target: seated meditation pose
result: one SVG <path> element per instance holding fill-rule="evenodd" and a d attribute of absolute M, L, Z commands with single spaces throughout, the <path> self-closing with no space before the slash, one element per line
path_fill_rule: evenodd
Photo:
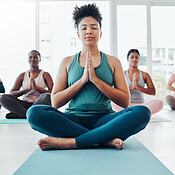
<path fill-rule="evenodd" d="M 142 104 L 146 106 L 150 109 L 152 115 L 153 114 L 159 112 L 163 107 L 163 102 L 160 100 L 155 99 L 144 103 L 144 93 L 150 95 L 155 95 L 156 93 L 155 87 L 149 74 L 138 69 L 138 66 L 140 58 L 140 54 L 138 50 L 136 49 L 132 49 L 130 50 L 129 50 L 127 55 L 127 59 L 129 63 L 129 69 L 124 72 L 129 89 L 131 97 L 130 104 L 130 106 L 133 106 Z M 123 109 L 119 106 L 114 104 L 112 105 L 114 110 L 119 111 Z M 144 86 L 146 85 L 147 87 Z"/>
<path fill-rule="evenodd" d="M 173 95 L 167 95 L 166 97 L 166 101 L 168 105 L 169 105 L 172 110 L 175 110 L 175 74 L 172 74 L 169 80 L 167 85 L 167 89 L 173 92 Z"/>
<path fill-rule="evenodd" d="M 97 144 L 118 149 L 124 149 L 124 140 L 125 140 L 132 135 L 137 133 L 146 127 L 150 119 L 150 110 L 146 107 L 141 105 L 127 108 L 130 96 L 120 61 L 116 57 L 108 55 L 100 51 L 99 52 L 98 43 L 102 35 L 101 26 L 102 16 L 95 4 L 90 4 L 79 7 L 76 6 L 73 13 L 73 17 L 77 30 L 77 34 L 82 44 L 82 50 L 78 53 L 72 56 L 69 56 L 63 59 L 59 67 L 55 84 L 51 96 L 52 102 L 52 106 L 40 105 L 36 105 L 29 108 L 27 112 L 27 118 L 29 123 L 33 129 L 48 136 L 39 140 L 38 144 L 41 150 L 58 149 L 72 149 L 81 148 Z M 111 101 L 125 108 L 123 111 L 119 112 L 112 111 Z M 57 109 L 69 102 L 69 105 L 63 113 Z"/>
<path fill-rule="evenodd" d="M 39 69 L 39 63 L 41 60 L 41 56 L 39 52 L 35 50 L 32 50 L 28 55 L 28 60 L 30 67 L 30 69 L 25 72 L 21 73 L 17 78 L 12 89 L 11 88 L 10 94 L 3 94 L 0 98 L 0 102 L 4 108 L 5 108 L 11 112 L 7 114 L 6 113 L 6 118 L 26 118 L 26 113 L 28 108 L 32 106 L 32 105 L 39 104 L 51 105 L 51 101 L 50 94 L 52 90 L 53 86 L 53 82 L 52 78 L 48 72 L 45 72 L 41 69 Z M 19 99 L 20 95 L 22 99 Z"/>

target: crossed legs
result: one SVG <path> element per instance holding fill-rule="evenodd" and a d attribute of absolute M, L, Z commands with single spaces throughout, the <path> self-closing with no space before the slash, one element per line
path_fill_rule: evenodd
<path fill-rule="evenodd" d="M 0 97 L 0 101 L 2 105 L 2 106 L 11 112 L 17 114 L 21 116 L 25 116 L 26 113 L 28 108 L 33 105 L 31 104 L 33 103 L 26 102 L 19 99 L 15 96 L 10 94 L 4 94 Z"/>
<path fill-rule="evenodd" d="M 114 147 L 118 149 L 123 149 L 123 141 L 132 135 L 136 133 L 145 128 L 148 123 L 150 119 L 150 111 L 147 107 L 143 106 L 136 106 L 127 108 L 120 112 L 116 113 L 112 113 L 100 116 L 91 122 L 90 128 L 84 126 L 84 122 L 85 118 L 83 117 L 77 117 L 70 114 L 61 113 L 56 109 L 52 107 L 46 106 L 41 106 L 37 105 L 39 106 L 34 106 L 29 109 L 27 113 L 27 117 L 30 125 L 34 129 L 49 136 L 48 138 L 42 139 L 38 142 L 39 145 L 42 150 L 51 149 L 66 149 L 86 147 L 95 144 L 101 144 L 107 146 Z"/>
<path fill-rule="evenodd" d="M 5 108 L 11 112 L 17 114 L 21 116 L 25 116 L 28 109 L 30 107 L 33 105 L 41 104 L 50 105 L 51 105 L 51 103 L 50 94 L 48 93 L 45 93 L 41 94 L 39 98 L 33 103 L 24 101 L 19 99 L 15 96 L 10 94 L 4 94 L 0 96 L 0 102 L 4 108 Z"/>

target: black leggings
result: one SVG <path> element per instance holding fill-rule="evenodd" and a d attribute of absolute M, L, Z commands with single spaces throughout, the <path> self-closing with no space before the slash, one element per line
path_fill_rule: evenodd
<path fill-rule="evenodd" d="M 24 101 L 19 99 L 15 96 L 10 94 L 4 94 L 0 96 L 0 102 L 2 106 L 8 110 L 13 113 L 15 113 L 21 116 L 25 116 L 28 108 L 32 106 L 33 105 L 43 104 L 46 105 L 51 105 L 50 93 L 45 93 L 41 94 L 39 98 L 33 103 Z"/>

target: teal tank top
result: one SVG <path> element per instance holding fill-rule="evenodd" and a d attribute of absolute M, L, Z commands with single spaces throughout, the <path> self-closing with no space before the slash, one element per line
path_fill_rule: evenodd
<path fill-rule="evenodd" d="M 108 99 L 94 84 L 89 81 L 88 81 L 74 97 L 70 100 L 68 108 L 65 111 L 65 113 L 71 113 L 75 115 L 76 116 L 91 116 L 96 114 L 105 113 L 110 113 L 114 112 L 112 109 L 111 104 L 111 100 Z M 113 86 L 113 74 L 111 69 L 107 60 L 106 54 L 100 52 L 101 54 L 101 62 L 99 66 L 95 68 L 96 75 L 102 80 L 111 86 Z M 72 85 L 83 76 L 84 68 L 80 66 L 79 61 L 80 52 L 74 56 L 74 57 L 72 61 L 68 70 L 68 87 Z"/>

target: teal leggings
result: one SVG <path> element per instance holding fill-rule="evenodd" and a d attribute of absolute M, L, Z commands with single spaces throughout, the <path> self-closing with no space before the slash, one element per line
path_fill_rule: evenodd
<path fill-rule="evenodd" d="M 130 136 L 137 133 L 146 127 L 150 119 L 151 114 L 149 109 L 146 107 L 141 105 L 137 106 L 129 107 L 119 112 L 104 114 L 97 114 L 90 117 L 82 117 L 76 116 L 71 114 L 63 113 L 54 108 L 50 106 L 44 105 L 37 105 L 29 108 L 27 112 L 27 118 L 29 123 L 33 129 L 38 131 L 49 136 L 55 137 L 70 138 L 75 138 L 76 142 L 78 148 L 83 147 L 89 146 L 95 144 L 102 143 L 117 138 L 124 140 Z"/>

